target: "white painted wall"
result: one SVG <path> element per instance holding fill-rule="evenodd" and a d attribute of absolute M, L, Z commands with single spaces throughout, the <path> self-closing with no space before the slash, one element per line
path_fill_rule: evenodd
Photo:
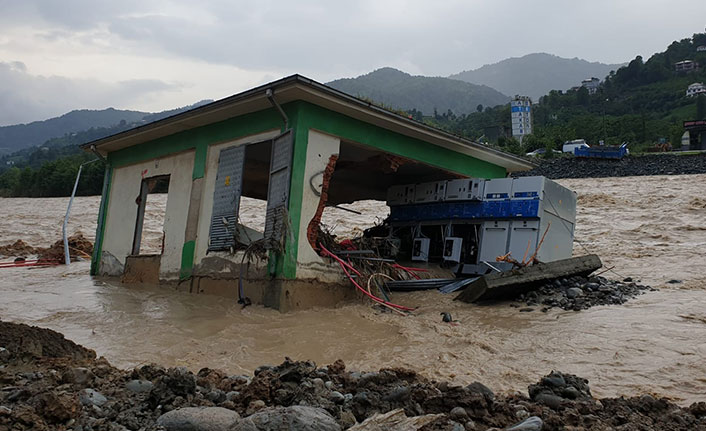
<path fill-rule="evenodd" d="M 131 252 L 138 207 L 135 201 L 140 192 L 142 179 L 160 175 L 170 175 L 169 189 L 164 223 L 165 239 L 165 249 L 161 259 L 160 278 L 165 279 L 178 278 L 181 262 L 181 256 L 185 238 L 185 231 L 191 191 L 194 160 L 194 150 L 114 169 L 111 184 L 103 244 L 103 251 L 111 254 L 124 265 L 125 259 Z"/>
<path fill-rule="evenodd" d="M 315 177 L 312 183 L 319 191 L 322 185 L 323 175 L 319 174 L 326 168 L 331 155 L 340 153 L 340 139 L 336 137 L 309 129 L 308 137 L 307 154 L 304 175 L 304 182 L 301 215 L 299 229 L 299 238 L 297 258 L 298 265 L 324 264 L 323 260 L 313 249 L 307 240 L 307 228 L 309 223 L 314 216 L 320 199 L 313 191 L 310 185 L 310 178 Z M 302 267 L 297 269 L 297 277 L 305 276 L 306 269 Z"/>
<path fill-rule="evenodd" d="M 218 167 L 218 162 L 220 151 L 225 148 L 252 143 L 254 143 L 273 138 L 279 134 L 280 130 L 276 129 L 270 131 L 241 138 L 236 140 L 209 146 L 208 151 L 204 178 L 203 193 L 201 199 L 201 206 L 199 214 L 195 255 L 195 264 L 199 264 L 205 256 L 208 248 L 208 240 L 213 203 L 213 197 Z M 211 252 L 208 256 L 218 256 L 228 258 L 234 261 L 240 262 L 240 257 L 236 258 L 231 256 L 226 252 L 218 253 Z"/>

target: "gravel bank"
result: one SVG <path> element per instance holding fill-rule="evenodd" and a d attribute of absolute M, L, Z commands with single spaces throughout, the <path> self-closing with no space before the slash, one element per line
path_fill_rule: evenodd
<path fill-rule="evenodd" d="M 278 366 L 262 366 L 251 376 L 231 376 L 219 371 L 206 368 L 194 374 L 184 368 L 164 368 L 158 365 L 147 365 L 131 370 L 116 369 L 103 359 L 94 359 L 90 351 L 66 341 L 60 333 L 19 324 L 3 323 L 4 340 L 8 347 L 0 350 L 0 430 L 216 430 L 337 430 L 408 429 L 461 431 L 498 429 L 547 430 L 706 430 L 706 403 L 698 402 L 685 409 L 651 394 L 628 398 L 593 399 L 587 380 L 573 375 L 552 372 L 528 388 L 528 394 L 498 395 L 479 382 L 463 387 L 429 380 L 410 370 L 394 368 L 364 373 L 347 370 L 342 360 L 326 367 L 318 367 L 312 362 L 286 361 Z M 518 428 L 508 428 L 520 422 L 524 423 Z"/>
<path fill-rule="evenodd" d="M 541 175 L 552 179 L 573 178 L 592 178 L 661 175 L 706 174 L 706 153 L 690 155 L 656 154 L 655 155 L 629 156 L 619 160 L 586 159 L 570 157 L 562 157 L 548 160 L 540 159 L 532 160 L 540 165 L 531 171 L 514 173 L 515 176 L 532 176 Z"/>

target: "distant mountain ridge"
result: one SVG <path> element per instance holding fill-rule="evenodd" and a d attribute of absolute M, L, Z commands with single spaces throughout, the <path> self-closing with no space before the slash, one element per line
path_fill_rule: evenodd
<path fill-rule="evenodd" d="M 109 108 L 101 110 L 75 110 L 61 116 L 41 121 L 0 127 L 0 155 L 9 154 L 43 144 L 52 139 L 93 129 L 102 128 L 109 130 L 115 127 L 119 127 L 123 130 L 129 126 L 136 126 L 158 120 L 211 102 L 211 100 L 203 100 L 195 104 L 180 108 L 155 113 Z"/>
<path fill-rule="evenodd" d="M 509 58 L 493 64 L 486 65 L 474 70 L 465 71 L 449 76 L 450 78 L 476 84 L 489 86 L 505 94 L 512 96 L 517 94 L 530 96 L 533 100 L 537 100 L 552 90 L 566 90 L 580 85 L 582 80 L 593 77 L 603 80 L 611 71 L 615 71 L 625 64 L 605 64 L 598 62 L 590 62 L 577 58 L 569 59 L 546 53 L 533 53 L 521 57 Z"/>
<path fill-rule="evenodd" d="M 477 105 L 492 106 L 508 103 L 510 97 L 488 86 L 472 84 L 452 79 L 441 77 L 414 76 L 393 68 L 385 67 L 355 78 L 348 78 L 331 81 L 327 85 L 354 96 L 365 98 L 392 108 L 408 110 L 415 109 L 422 112 L 426 115 L 432 115 L 436 109 L 440 114 L 450 109 L 456 114 L 465 114 L 476 111 Z"/>

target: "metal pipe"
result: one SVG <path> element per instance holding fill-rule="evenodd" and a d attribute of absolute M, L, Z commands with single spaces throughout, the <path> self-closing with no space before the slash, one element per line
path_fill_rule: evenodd
<path fill-rule="evenodd" d="M 62 228 L 62 232 L 64 249 L 65 265 L 70 265 L 70 255 L 68 243 L 67 233 L 66 231 L 71 208 L 75 195 L 83 166 L 95 162 L 101 159 L 95 159 L 84 163 L 80 165 L 70 199 L 67 209 Z"/>
<path fill-rule="evenodd" d="M 105 157 L 97 151 L 97 149 L 95 145 L 92 145 L 88 148 L 90 148 L 91 152 L 93 152 L 98 158 L 99 159 L 105 162 L 107 161 Z"/>
<path fill-rule="evenodd" d="M 274 94 L 272 89 L 268 88 L 266 91 L 266 96 L 270 102 L 278 111 L 282 117 L 284 121 L 285 125 L 284 129 L 285 131 L 289 129 L 288 122 L 289 124 L 288 118 L 286 114 L 281 107 L 274 98 Z"/>

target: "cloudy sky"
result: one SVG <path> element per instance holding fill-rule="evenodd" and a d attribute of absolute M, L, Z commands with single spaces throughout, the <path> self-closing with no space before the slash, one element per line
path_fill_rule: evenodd
<path fill-rule="evenodd" d="M 607 63 L 623 63 L 641 54 L 646 58 L 674 41 L 704 30 L 703 0 L 597 0 L 580 2 L 571 0 L 423 0 L 278 0 L 238 1 L 234 0 L 0 0 L 0 126 L 44 119 L 75 109 L 117 108 L 156 111 L 187 105 L 203 99 L 217 99 L 296 72 L 323 82 L 342 77 L 353 77 L 387 65 L 415 74 L 443 76 L 537 51 Z"/>

